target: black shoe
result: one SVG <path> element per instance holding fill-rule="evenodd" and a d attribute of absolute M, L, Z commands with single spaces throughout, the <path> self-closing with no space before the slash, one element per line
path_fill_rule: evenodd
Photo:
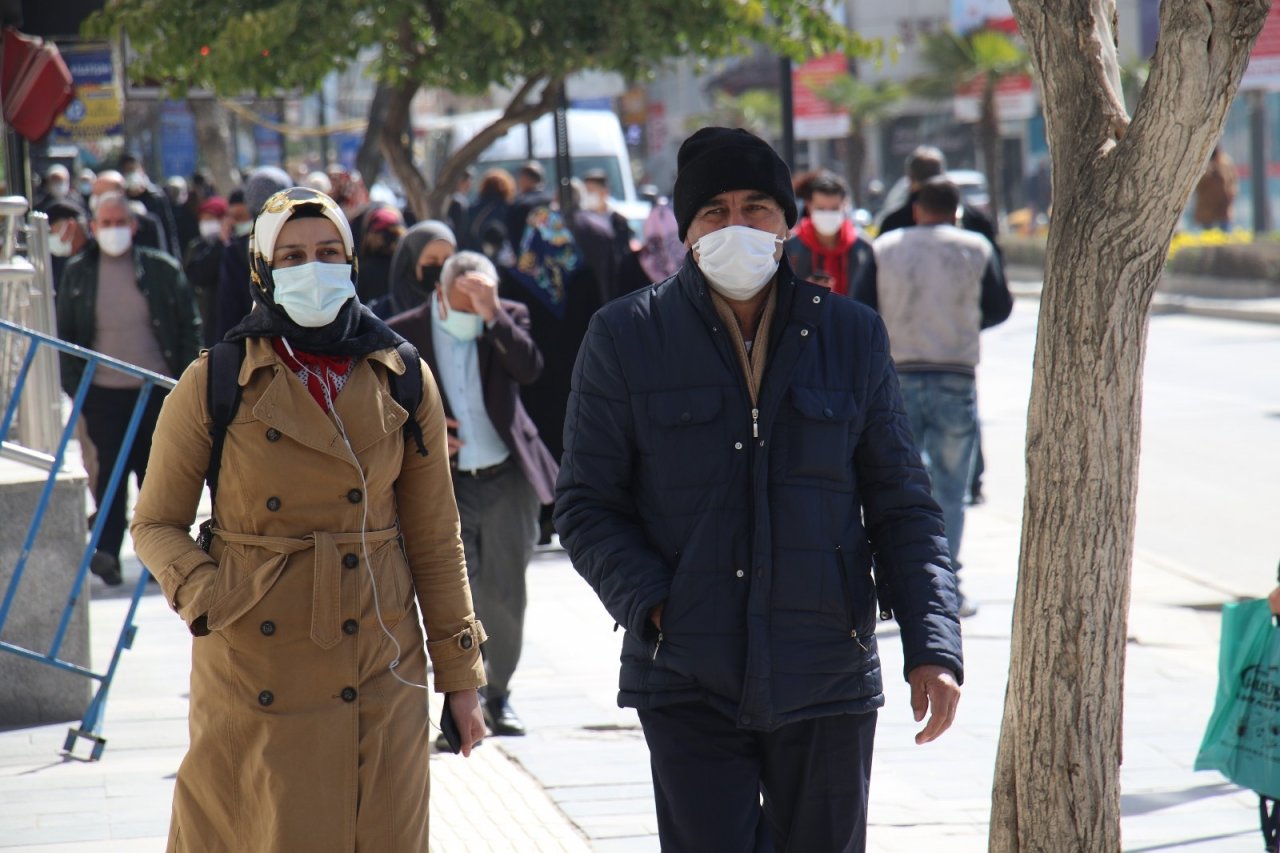
<path fill-rule="evenodd" d="M 488 713 L 490 727 L 494 735 L 503 736 L 524 736 L 527 732 L 524 725 L 511 707 L 506 697 L 486 700 L 486 709 Z"/>
<path fill-rule="evenodd" d="M 118 559 L 101 550 L 95 552 L 90 561 L 90 571 L 101 579 L 108 586 L 118 586 L 122 584 L 123 580 Z"/>

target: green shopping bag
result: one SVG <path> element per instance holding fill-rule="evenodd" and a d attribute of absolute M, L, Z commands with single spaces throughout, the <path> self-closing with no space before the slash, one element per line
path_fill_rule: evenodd
<path fill-rule="evenodd" d="M 1280 799 L 1280 630 L 1273 626 L 1272 615 L 1266 599 L 1223 605 L 1218 687 L 1215 707 L 1194 765 L 1195 770 L 1216 769 L 1234 783 L 1274 799 Z"/>

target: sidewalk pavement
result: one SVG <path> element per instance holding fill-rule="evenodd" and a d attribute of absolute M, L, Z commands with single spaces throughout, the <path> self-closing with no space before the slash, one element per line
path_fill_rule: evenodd
<path fill-rule="evenodd" d="M 562 551 L 543 551 L 530 564 L 525 653 L 513 684 L 513 704 L 531 730 L 524 738 L 491 738 L 468 758 L 432 756 L 432 851 L 658 851 L 647 751 L 634 711 L 615 707 L 620 635 L 588 586 L 576 575 Z M 880 714 L 870 811 L 869 850 L 881 853 L 985 851 L 993 770 L 1006 684 L 1021 516 L 1021 456 L 989 455 L 985 489 L 992 499 L 967 513 L 963 578 L 967 595 L 982 604 L 979 614 L 964 622 L 966 681 L 956 724 L 939 742 L 917 747 L 894 624 L 880 626 L 887 704 Z M 185 749 L 189 639 L 184 627 L 152 588 L 140 604 L 135 645 L 122 659 L 105 718 L 106 753 L 96 764 L 59 756 L 67 724 L 0 730 L 0 848 L 56 853 L 144 853 L 163 850 L 174 775 Z M 1135 560 L 1127 656 L 1122 784 L 1123 844 L 1129 853 L 1175 850 L 1208 853 L 1260 850 L 1256 798 L 1214 774 L 1190 771 L 1214 699 L 1218 643 L 1218 606 L 1243 591 L 1212 586 L 1176 565 L 1140 553 Z M 91 611 L 95 660 L 99 665 L 113 644 L 128 600 L 94 581 Z M 131 558 L 126 561 L 126 587 L 140 569 Z"/>

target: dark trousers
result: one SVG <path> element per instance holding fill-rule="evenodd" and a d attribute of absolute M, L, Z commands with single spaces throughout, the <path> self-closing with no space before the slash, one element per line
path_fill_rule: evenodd
<path fill-rule="evenodd" d="M 106 514 L 97 548 L 118 559 L 126 527 L 126 505 L 128 497 L 128 474 L 133 473 L 140 488 L 145 475 L 154 430 L 167 389 L 153 388 L 143 412 L 133 444 L 128 450 L 123 473 L 116 492 L 109 505 L 104 505 L 103 496 L 109 483 L 113 469 L 122 451 L 128 426 L 140 392 L 136 389 L 118 389 L 90 386 L 82 410 L 89 436 L 98 454 L 98 475 L 94 484 L 94 496 L 100 513 Z"/>
<path fill-rule="evenodd" d="M 650 751 L 661 846 L 664 853 L 864 853 L 866 840 L 867 807 L 876 713 L 830 716 L 792 723 L 770 733 L 738 729 L 733 720 L 700 701 L 638 712 Z"/>
<path fill-rule="evenodd" d="M 486 698 L 492 700 L 505 698 L 522 650 L 523 621 L 527 602 L 525 575 L 537 536 L 539 508 L 538 497 L 518 465 L 512 460 L 510 466 L 494 476 L 481 479 L 454 474 L 454 488 L 461 524 L 461 532 L 476 615 L 484 625 L 489 638 L 483 646 L 487 680 Z"/>

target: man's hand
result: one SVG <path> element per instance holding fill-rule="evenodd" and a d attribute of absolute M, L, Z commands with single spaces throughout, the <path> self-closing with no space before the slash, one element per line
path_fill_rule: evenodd
<path fill-rule="evenodd" d="M 911 692 L 911 704 L 916 722 L 922 721 L 927 711 L 932 710 L 927 726 L 915 736 L 915 742 L 920 745 L 933 741 L 949 728 L 954 720 L 961 691 L 953 673 L 944 667 L 936 665 L 923 665 L 915 668 L 908 675 Z"/>
<path fill-rule="evenodd" d="M 1280 586 L 1278 586 L 1268 595 L 1268 600 L 1270 608 L 1273 614 L 1280 615 Z"/>
<path fill-rule="evenodd" d="M 497 282 L 477 272 L 468 272 L 453 280 L 451 286 L 470 300 L 473 312 L 479 315 L 486 324 L 492 322 L 500 309 Z"/>
<path fill-rule="evenodd" d="M 454 432 L 447 432 L 446 438 L 447 438 L 448 455 L 452 457 L 456 456 L 459 450 L 464 444 L 456 435 Z M 456 419 L 446 417 L 446 425 L 449 430 L 457 430 L 460 426 Z"/>
<path fill-rule="evenodd" d="M 660 633 L 662 629 L 661 621 L 665 603 L 663 602 L 654 607 L 650 612 L 649 617 L 651 622 Z"/>
<path fill-rule="evenodd" d="M 470 689 L 448 693 L 446 697 L 461 736 L 461 754 L 468 758 L 474 745 L 484 738 L 487 732 L 476 689 Z"/>

